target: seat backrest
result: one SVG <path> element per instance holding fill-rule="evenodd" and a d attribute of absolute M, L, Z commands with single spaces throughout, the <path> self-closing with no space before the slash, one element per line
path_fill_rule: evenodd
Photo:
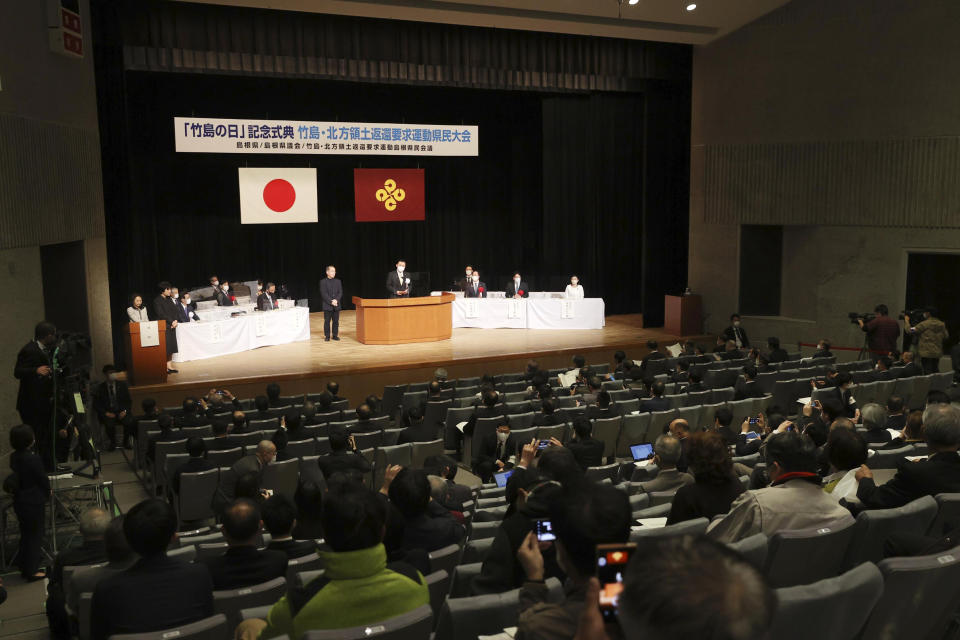
<path fill-rule="evenodd" d="M 775 590 L 778 604 L 768 637 L 780 640 L 806 640 L 817 637 L 841 639 L 854 639 L 881 596 L 884 588 L 883 578 L 877 566 L 871 563 L 865 563 L 839 576 L 822 580 L 808 585 L 781 588 Z"/>
<path fill-rule="evenodd" d="M 396 385 L 385 386 L 381 403 L 381 410 L 383 414 L 389 416 L 392 420 L 396 411 L 399 407 L 404 393 L 407 388 L 406 384 Z"/>
<path fill-rule="evenodd" d="M 647 431 L 646 438 L 648 442 L 654 442 L 663 432 L 664 428 L 668 426 L 671 421 L 676 418 L 677 414 L 676 410 L 668 410 L 666 411 L 650 413 L 650 424 Z"/>
<path fill-rule="evenodd" d="M 449 593 L 448 594 L 450 598 L 462 598 L 469 597 L 472 593 L 472 580 L 481 573 L 482 567 L 482 562 L 478 560 L 467 563 L 460 564 L 455 567 L 451 577 Z M 466 546 L 465 548 L 465 557 L 466 555 Z"/>
<path fill-rule="evenodd" d="M 939 538 L 960 527 L 960 493 L 942 493 L 936 495 L 935 499 L 938 505 L 937 515 L 928 530 L 927 535 Z"/>
<path fill-rule="evenodd" d="M 874 455 L 869 457 L 867 463 L 871 469 L 895 469 L 900 460 L 909 455 L 917 455 L 913 446 L 908 445 L 895 449 L 877 451 Z"/>
<path fill-rule="evenodd" d="M 433 551 L 428 554 L 431 572 L 435 572 L 443 570 L 452 575 L 454 567 L 458 564 L 461 554 L 461 550 L 459 544 L 452 544 L 445 547 Z"/>
<path fill-rule="evenodd" d="M 597 419 L 593 424 L 593 437 L 598 440 L 604 442 L 604 450 L 603 455 L 605 459 L 615 455 L 616 449 L 622 418 L 618 415 L 617 417 Z"/>
<path fill-rule="evenodd" d="M 314 630 L 308 631 L 302 636 L 302 640 L 362 640 L 366 638 L 376 638 L 380 640 L 405 640 L 415 638 L 428 638 L 433 628 L 433 622 L 434 618 L 431 606 L 427 604 L 401 615 L 385 620 L 350 628 L 327 630 Z"/>
<path fill-rule="evenodd" d="M 316 440 L 312 438 L 305 440 L 291 441 L 287 443 L 285 450 L 287 455 L 292 458 L 300 458 L 307 456 L 315 455 L 316 451 Z"/>
<path fill-rule="evenodd" d="M 272 462 L 264 468 L 261 483 L 262 489 L 272 489 L 275 493 L 286 497 L 293 501 L 297 488 L 299 476 L 299 460 L 295 458 L 277 462 Z"/>
<path fill-rule="evenodd" d="M 600 482 L 605 479 L 610 479 L 611 481 L 615 479 L 619 470 L 620 464 L 616 462 L 607 465 L 595 467 L 587 467 L 585 475 L 586 479 L 596 482 Z"/>
<path fill-rule="evenodd" d="M 474 522 L 471 529 L 471 540 L 476 540 L 495 537 L 497 532 L 499 529 L 501 522 Z"/>
<path fill-rule="evenodd" d="M 616 449 L 616 457 L 632 457 L 629 447 L 634 444 L 649 442 L 647 435 L 651 420 L 651 413 L 643 413 L 639 414 L 628 414 L 623 416 Z"/>
<path fill-rule="evenodd" d="M 444 450 L 444 444 L 442 438 L 427 442 L 416 442 L 412 443 L 411 452 L 411 460 L 410 467 L 417 469 L 423 469 L 426 459 L 431 456 L 442 455 Z"/>
<path fill-rule="evenodd" d="M 924 496 L 899 508 L 868 510 L 862 512 L 857 516 L 853 537 L 844 561 L 844 568 L 848 569 L 864 562 L 879 562 L 883 557 L 884 543 L 891 533 L 912 533 L 922 535 L 928 530 L 937 513 L 937 501 L 931 496 Z"/>
<path fill-rule="evenodd" d="M 762 570 L 766 561 L 768 550 L 768 539 L 766 535 L 762 533 L 758 533 L 727 545 L 731 549 L 739 553 L 758 570 Z"/>
<path fill-rule="evenodd" d="M 482 563 L 495 538 L 493 537 L 485 538 L 471 538 L 464 546 L 463 552 L 460 565 L 475 563 Z M 469 595 L 468 594 L 459 594 L 461 595 Z"/>
<path fill-rule="evenodd" d="M 219 482 L 219 467 L 202 472 L 188 473 L 182 473 L 180 477 L 180 489 L 177 499 L 177 508 L 179 522 L 202 520 L 213 517 L 212 501 Z"/>
<path fill-rule="evenodd" d="M 636 542 L 642 539 L 654 537 L 654 538 L 684 535 L 690 535 L 695 536 L 705 533 L 709 522 L 707 518 L 698 518 L 663 527 L 644 527 L 630 533 L 630 542 Z M 655 516 L 644 515 L 652 510 L 648 509 L 633 515 L 644 514 L 642 518 L 654 517 Z"/>
<path fill-rule="evenodd" d="M 218 614 L 189 624 L 152 632 L 142 632 L 130 634 L 116 634 L 109 636 L 113 640 L 168 640 L 172 638 L 187 640 L 220 640 L 229 634 L 228 629 L 231 629 L 227 617 L 222 614 Z"/>
<path fill-rule="evenodd" d="M 642 492 L 644 493 L 636 493 L 632 495 L 629 495 L 629 503 L 631 508 L 631 512 L 636 512 L 648 508 L 650 505 L 650 499 L 648 493 Z"/>
<path fill-rule="evenodd" d="M 241 609 L 276 603 L 284 593 L 286 589 L 286 580 L 283 576 L 260 584 L 238 589 L 217 591 L 213 591 L 214 608 L 215 612 L 220 613 L 226 616 L 228 628 L 233 629 L 240 623 L 241 619 L 240 613 Z"/>
<path fill-rule="evenodd" d="M 862 638 L 943 638 L 948 621 L 954 616 L 960 596 L 960 546 L 947 551 L 925 556 L 888 558 L 880 562 L 878 566 L 884 581 L 883 593 L 863 631 Z M 913 602 L 916 606 L 904 606 Z"/>
<path fill-rule="evenodd" d="M 842 564 L 853 536 L 855 523 L 851 518 L 825 524 L 821 527 L 799 530 L 783 530 L 776 533 L 770 538 L 764 571 L 771 586 L 775 588 L 807 584 L 838 575 L 842 568 Z"/>
<path fill-rule="evenodd" d="M 683 407 L 677 409 L 677 417 L 680 418 L 685 419 L 690 426 L 692 430 L 698 430 L 700 426 L 703 426 L 702 420 L 703 408 L 701 405 L 692 405 Z"/>
<path fill-rule="evenodd" d="M 446 570 L 435 570 L 424 577 L 424 581 L 427 585 L 430 595 L 430 604 L 433 614 L 433 620 L 436 620 L 439 615 L 440 610 L 449 592 L 452 572 L 452 567 L 450 573 Z"/>
<path fill-rule="evenodd" d="M 564 423 L 559 425 L 545 426 L 541 426 L 537 428 L 537 433 L 536 437 L 539 439 L 546 439 L 555 438 L 561 442 L 565 441 L 567 431 L 567 427 Z"/>
<path fill-rule="evenodd" d="M 460 598 L 448 598 L 443 605 L 437 624 L 435 640 L 475 640 L 478 636 L 499 633 L 505 628 L 517 626 L 519 611 L 519 588 L 502 593 Z M 560 587 L 559 582 L 555 577 L 547 580 L 548 587 L 552 592 Z"/>

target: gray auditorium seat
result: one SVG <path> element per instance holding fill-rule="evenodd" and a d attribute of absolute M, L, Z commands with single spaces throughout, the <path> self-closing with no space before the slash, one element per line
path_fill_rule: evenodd
<path fill-rule="evenodd" d="M 495 537 L 478 538 L 471 538 L 464 546 L 462 558 L 460 560 L 461 564 L 482 563 L 487 552 L 492 545 Z"/>
<path fill-rule="evenodd" d="M 448 598 L 442 608 L 437 624 L 435 640 L 476 640 L 477 636 L 499 633 L 505 628 L 517 625 L 519 610 L 519 588 L 502 593 L 460 598 Z M 550 592 L 549 601 L 558 602 L 562 597 L 562 588 L 557 578 L 549 578 L 546 583 Z"/>
<path fill-rule="evenodd" d="M 286 578 L 280 577 L 263 583 L 240 589 L 213 591 L 214 611 L 226 617 L 227 628 L 234 629 L 242 619 L 240 613 L 242 609 L 275 603 L 286 591 Z"/>
<path fill-rule="evenodd" d="M 844 568 L 851 568 L 863 562 L 879 562 L 883 557 L 884 542 L 891 533 L 908 533 L 925 534 L 936 516 L 937 510 L 937 502 L 932 496 L 925 496 L 898 508 L 862 511 L 857 517 L 853 537 L 844 561 Z"/>
<path fill-rule="evenodd" d="M 764 571 L 771 586 L 775 588 L 807 584 L 823 579 L 834 577 L 839 574 L 854 532 L 855 523 L 851 520 L 840 520 L 820 527 L 800 530 L 781 530 L 774 534 L 769 541 Z"/>
<path fill-rule="evenodd" d="M 398 616 L 382 621 L 350 628 L 327 630 L 320 631 L 316 630 L 308 631 L 302 636 L 302 640 L 364 640 L 371 637 L 375 637 L 379 640 L 408 640 L 414 638 L 428 638 L 433 628 L 433 612 L 430 605 L 423 605 L 416 609 Z"/>
<path fill-rule="evenodd" d="M 751 564 L 759 570 L 763 569 L 767 557 L 768 547 L 768 540 L 765 534 L 758 533 L 753 535 L 732 543 L 727 544 L 728 547 L 744 556 L 747 560 Z"/>
<path fill-rule="evenodd" d="M 145 633 L 121 634 L 110 635 L 110 640 L 168 640 L 172 638 L 179 640 L 221 640 L 226 636 L 231 634 L 229 623 L 226 617 L 220 613 L 211 617 L 189 624 L 158 631 Z"/>
<path fill-rule="evenodd" d="M 436 572 L 442 570 L 446 571 L 448 574 L 452 574 L 453 569 L 459 562 L 461 554 L 461 550 L 459 544 L 453 544 L 433 551 L 428 554 L 431 572 Z"/>
<path fill-rule="evenodd" d="M 685 535 L 699 535 L 705 533 L 709 522 L 706 518 L 698 518 L 663 527 L 643 527 L 630 533 L 630 542 L 642 542 L 643 539 L 652 538 L 658 538 Z"/>

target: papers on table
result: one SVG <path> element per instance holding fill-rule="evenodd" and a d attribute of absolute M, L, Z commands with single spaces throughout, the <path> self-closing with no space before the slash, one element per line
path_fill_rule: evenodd
<path fill-rule="evenodd" d="M 887 429 L 887 430 L 891 437 L 893 439 L 901 437 L 902 434 L 901 431 L 894 429 Z"/>
<path fill-rule="evenodd" d="M 682 346 L 678 343 L 676 344 L 667 346 L 666 348 L 669 353 L 671 357 L 677 358 L 682 354 L 683 350 Z"/>
<path fill-rule="evenodd" d="M 468 423 L 468 421 L 463 421 L 461 422 L 460 422 L 455 425 L 458 430 L 462 433 L 464 432 L 465 427 Z"/>
<path fill-rule="evenodd" d="M 572 386 L 577 381 L 578 370 L 573 370 L 563 373 L 559 374 L 558 378 L 562 387 L 568 388 Z"/>
<path fill-rule="evenodd" d="M 637 526 L 632 526 L 630 530 L 640 530 L 654 528 L 662 528 L 666 526 L 667 517 L 658 517 L 654 518 L 646 518 L 636 520 L 640 524 Z"/>

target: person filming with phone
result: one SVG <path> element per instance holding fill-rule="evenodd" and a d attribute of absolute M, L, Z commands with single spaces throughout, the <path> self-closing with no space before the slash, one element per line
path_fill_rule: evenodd
<path fill-rule="evenodd" d="M 550 526 L 540 525 L 541 536 L 539 540 L 536 529 L 527 535 L 517 552 L 517 558 L 527 577 L 519 593 L 520 611 L 516 639 L 569 640 L 575 636 L 580 616 L 584 608 L 588 581 L 595 575 L 597 563 L 596 546 L 603 544 L 626 544 L 629 540 L 632 517 L 628 496 L 610 485 L 582 484 L 568 491 L 564 500 L 558 502 L 552 510 Z M 541 546 L 551 542 L 555 545 L 558 563 L 567 576 L 563 600 L 557 604 L 549 602 Z"/>

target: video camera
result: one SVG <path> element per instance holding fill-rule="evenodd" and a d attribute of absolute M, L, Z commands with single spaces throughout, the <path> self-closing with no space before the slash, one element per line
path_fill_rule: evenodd
<path fill-rule="evenodd" d="M 869 322 L 876 318 L 876 314 L 871 312 L 872 313 L 868 313 L 848 312 L 848 318 L 852 324 L 857 324 L 861 320 L 865 323 Z"/>
<path fill-rule="evenodd" d="M 911 318 L 911 322 L 916 322 L 918 318 L 922 319 L 925 309 L 916 309 L 912 310 L 902 310 L 898 316 L 898 319 L 903 321 L 907 315 Z"/>

